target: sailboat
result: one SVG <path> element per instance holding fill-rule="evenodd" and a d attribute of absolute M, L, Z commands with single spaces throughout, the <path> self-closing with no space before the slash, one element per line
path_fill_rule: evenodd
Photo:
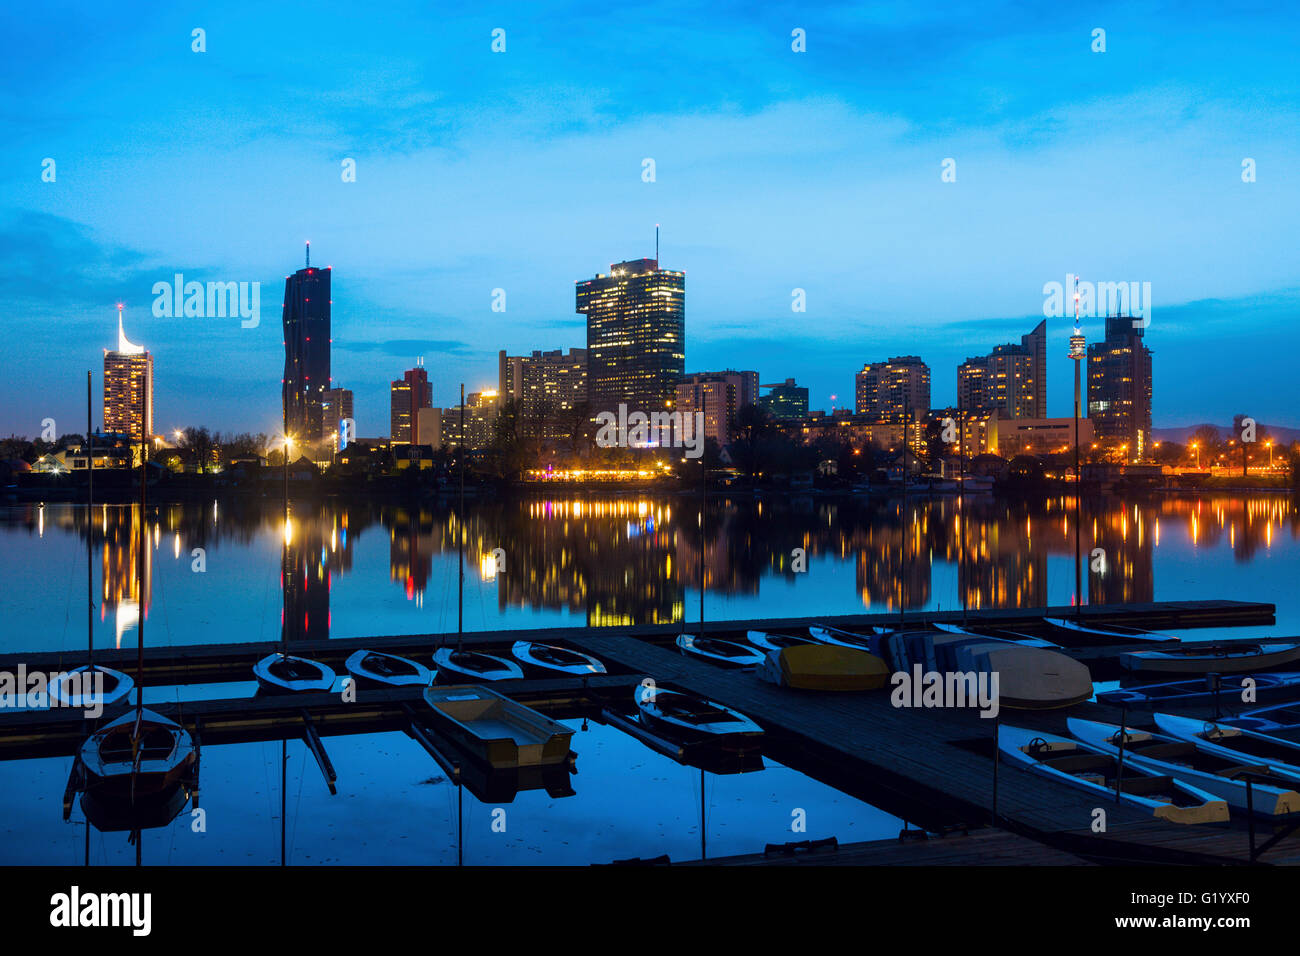
<path fill-rule="evenodd" d="M 148 436 L 141 436 L 140 530 L 138 575 L 140 584 L 141 610 L 138 625 L 137 672 L 135 684 L 136 707 L 93 733 L 81 746 L 78 756 L 83 775 L 83 809 L 88 803 L 114 805 L 144 813 L 151 801 L 169 802 L 198 759 L 192 736 L 177 722 L 143 706 L 144 630 L 146 617 L 144 610 L 147 597 L 146 560 L 148 541 L 146 526 L 146 496 Z"/>
<path fill-rule="evenodd" d="M 266 656 L 254 664 L 253 672 L 262 691 L 269 694 L 323 692 L 331 690 L 336 678 L 335 672 L 329 666 L 313 660 L 287 654 L 286 630 L 282 627 L 280 651 Z M 286 537 L 284 547 L 286 555 L 289 547 L 288 476 L 288 461 L 290 444 L 286 417 L 285 424 L 286 437 L 284 447 L 284 487 L 283 512 Z"/>
<path fill-rule="evenodd" d="M 134 686 L 133 680 L 122 671 L 94 665 L 93 640 L 93 552 L 94 528 L 92 519 L 93 505 L 92 379 L 89 370 L 87 376 L 87 425 L 86 442 L 87 464 L 87 633 L 88 644 L 87 664 L 60 675 L 52 684 L 50 693 L 61 706 L 80 709 L 112 706 L 128 697 Z"/>

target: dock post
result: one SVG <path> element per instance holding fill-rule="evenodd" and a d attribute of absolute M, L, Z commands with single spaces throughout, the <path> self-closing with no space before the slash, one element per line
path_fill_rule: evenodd
<path fill-rule="evenodd" d="M 992 810 L 991 826 L 997 827 L 998 818 L 998 792 L 1000 753 L 1000 711 L 994 717 L 993 758 L 993 769 Z"/>
<path fill-rule="evenodd" d="M 1248 773 L 1245 777 L 1247 796 L 1247 808 L 1250 851 L 1249 861 L 1253 864 L 1257 858 L 1255 824 L 1253 808 L 1253 786 L 1252 775 Z"/>
<path fill-rule="evenodd" d="M 1122 786 L 1123 764 L 1127 732 L 1126 731 L 1126 705 L 1121 706 L 1121 719 L 1119 731 L 1118 756 L 1116 779 L 1116 790 L 1115 797 L 1117 805 L 1121 803 Z"/>

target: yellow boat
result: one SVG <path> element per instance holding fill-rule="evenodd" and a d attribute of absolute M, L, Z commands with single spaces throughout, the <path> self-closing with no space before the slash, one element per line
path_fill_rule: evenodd
<path fill-rule="evenodd" d="M 760 674 L 766 681 L 797 689 L 832 691 L 859 691 L 881 689 L 888 683 L 890 670 L 882 659 L 865 650 L 835 645 L 802 644 L 771 651 L 766 656 Z"/>

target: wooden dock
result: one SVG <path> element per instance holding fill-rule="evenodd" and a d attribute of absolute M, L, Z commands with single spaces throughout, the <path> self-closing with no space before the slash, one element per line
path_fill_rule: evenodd
<path fill-rule="evenodd" d="M 559 717 L 598 717 L 604 709 L 631 714 L 633 689 L 646 677 L 665 687 L 679 687 L 745 712 L 767 729 L 766 756 L 931 832 L 965 827 L 970 837 L 842 847 L 834 861 L 820 854 L 766 862 L 949 865 L 1007 862 L 1238 865 L 1249 861 L 1247 832 L 1241 827 L 1179 826 L 1158 821 L 1132 807 L 1097 798 L 998 761 L 995 768 L 994 732 L 1000 722 L 1062 734 L 1067 715 L 1119 722 L 1120 711 L 1087 702 L 1061 712 L 1003 712 L 997 722 L 970 710 L 895 707 L 889 691 L 848 694 L 798 692 L 765 683 L 751 673 L 722 669 L 679 653 L 671 644 L 683 625 L 650 627 L 479 632 L 463 636 L 466 647 L 505 646 L 520 639 L 560 642 L 597 656 L 610 667 L 610 675 L 503 682 L 494 686 L 513 698 Z M 404 729 L 420 699 L 421 689 L 359 690 L 354 702 L 337 693 L 247 697 L 149 705 L 187 725 L 205 745 L 285 738 L 303 734 L 336 735 Z M 279 647 L 269 643 L 146 648 L 146 684 L 251 681 L 251 662 Z M 1273 605 L 1210 601 L 1084 608 L 1084 622 L 1138 624 L 1156 629 L 1273 623 Z M 55 710 L 0 714 L 0 760 L 73 754 L 88 730 L 80 712 Z M 290 650 L 341 668 L 344 658 L 360 647 L 424 657 L 435 644 L 456 644 L 456 635 L 416 635 L 293 644 Z M 748 629 L 791 630 L 818 621 L 855 629 L 898 623 L 896 614 L 723 622 L 707 628 L 709 635 L 739 634 Z M 57 654 L 5 655 L 0 668 L 67 669 L 81 662 L 76 651 Z M 1026 628 L 1038 617 L 1072 614 L 1067 607 L 1046 610 L 971 614 L 970 620 Z M 1300 838 L 1290 836 L 1262 855 L 1265 863 L 1300 863 Z M 134 650 L 97 655 L 97 661 L 133 672 Z M 961 620 L 960 612 L 907 615 L 906 624 Z M 1149 726 L 1150 714 L 1128 713 L 1129 725 Z M 1092 831 L 1097 809 L 1105 810 L 1105 832 Z M 760 863 L 745 856 L 734 863 Z M 1261 823 L 1259 842 L 1269 836 Z"/>
<path fill-rule="evenodd" d="M 1001 829 L 985 829 L 917 839 L 893 839 L 846 844 L 831 848 L 773 848 L 765 852 L 698 860 L 682 861 L 673 865 L 700 866 L 1007 866 L 1091 866 L 1085 859 Z"/>
<path fill-rule="evenodd" d="M 644 674 L 662 686 L 683 688 L 743 712 L 763 725 L 771 737 L 763 752 L 778 761 L 925 829 L 939 830 L 956 825 L 979 827 L 991 824 L 1084 858 L 1120 863 L 1235 864 L 1246 862 L 1248 841 L 1245 831 L 1167 824 L 1128 806 L 1098 799 L 1000 761 L 994 802 L 993 720 L 982 718 L 973 710 L 897 708 L 891 704 L 889 690 L 851 695 L 793 691 L 763 682 L 751 673 L 723 670 L 641 640 L 595 634 L 571 641 L 576 647 Z M 1002 711 L 1001 721 L 1061 733 L 1067 713 Z M 1083 703 L 1067 710 L 1069 715 L 1119 722 L 1119 710 Z M 1300 838 L 1291 838 L 1264 859 L 1300 851 Z M 1094 809 L 1106 811 L 1106 832 L 1093 833 Z M 1129 715 L 1130 726 L 1139 722 L 1137 715 Z"/>
<path fill-rule="evenodd" d="M 505 646 L 522 639 L 561 644 L 595 635 L 601 638 L 629 637 L 668 646 L 688 624 L 675 624 L 590 628 L 566 628 L 438 634 L 394 635 L 292 642 L 290 652 L 317 660 L 341 672 L 347 656 L 360 648 L 412 656 L 427 656 L 434 648 L 463 642 L 466 647 Z M 1079 620 L 1088 625 L 1118 624 L 1160 630 L 1178 630 L 1210 627 L 1267 626 L 1276 623 L 1274 604 L 1215 600 L 1084 606 L 1076 612 Z M 248 681 L 254 661 L 281 649 L 279 642 L 145 646 L 145 686 Z M 984 624 L 1006 627 L 1032 634 L 1043 617 L 1075 617 L 1076 609 L 1066 606 L 1033 609 L 1000 609 L 907 613 L 900 626 L 920 626 L 934 622 Z M 881 626 L 900 627 L 899 614 L 863 614 L 715 622 L 706 624 L 705 633 L 714 636 L 742 635 L 749 629 L 777 631 L 798 630 L 819 622 L 852 630 Z M 47 672 L 70 669 L 85 663 L 84 649 L 74 648 L 53 652 L 0 654 L 0 671 L 13 671 L 20 665 Z M 136 675 L 136 650 L 131 648 L 96 651 L 96 662 Z M 1101 655 L 1091 648 L 1083 656 L 1096 661 Z M 1108 648 L 1112 655 L 1123 647 Z"/>

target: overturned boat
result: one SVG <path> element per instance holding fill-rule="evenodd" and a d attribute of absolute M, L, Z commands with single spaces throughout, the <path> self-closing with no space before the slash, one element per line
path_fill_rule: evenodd
<path fill-rule="evenodd" d="M 889 679 L 890 669 L 883 660 L 867 651 L 855 648 L 811 643 L 803 643 L 769 651 L 759 672 L 762 679 L 780 686 L 804 690 L 833 691 L 863 691 L 883 688 Z"/>

